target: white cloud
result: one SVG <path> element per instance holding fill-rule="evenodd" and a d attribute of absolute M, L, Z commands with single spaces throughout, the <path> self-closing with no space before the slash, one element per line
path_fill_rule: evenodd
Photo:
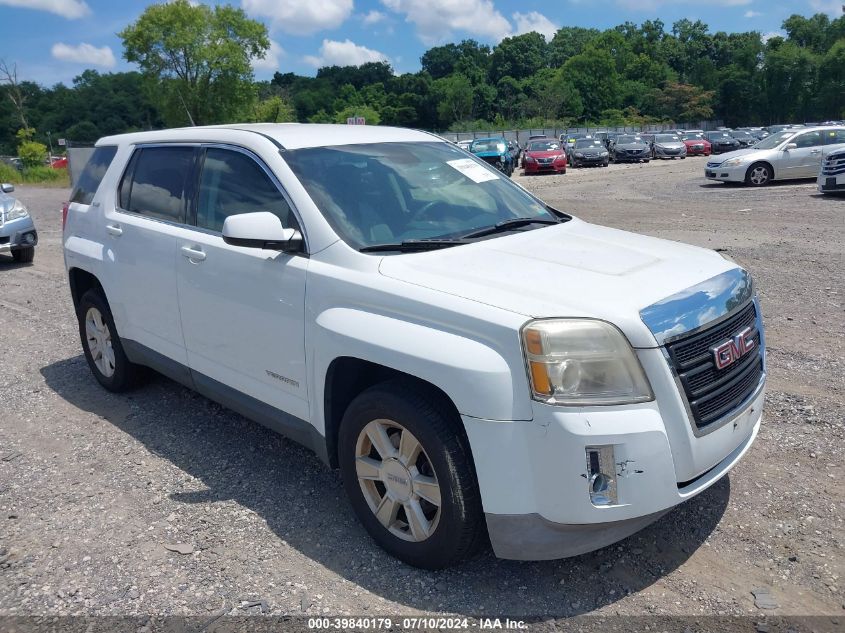
<path fill-rule="evenodd" d="M 405 21 L 415 24 L 418 36 L 425 44 L 430 45 L 447 41 L 452 38 L 453 32 L 459 31 L 497 42 L 511 33 L 511 26 L 507 19 L 497 10 L 491 0 L 382 0 L 383 5 L 392 11 L 405 15 Z"/>
<path fill-rule="evenodd" d="M 843 8 L 845 8 L 845 3 L 841 0 L 810 0 L 809 4 L 814 11 L 825 13 L 831 16 L 836 17 L 843 15 Z"/>
<path fill-rule="evenodd" d="M 775 37 L 786 37 L 786 33 L 783 31 L 772 31 L 761 34 L 761 39 L 764 44 L 769 40 Z"/>
<path fill-rule="evenodd" d="M 84 0 L 0 0 L 0 5 L 32 9 L 50 12 L 69 19 L 76 19 L 84 16 L 90 13 L 90 8 Z"/>
<path fill-rule="evenodd" d="M 559 27 L 552 22 L 545 16 L 538 12 L 534 11 L 525 14 L 517 12 L 512 15 L 516 28 L 513 34 L 516 35 L 533 32 L 537 32 L 543 35 L 547 41 L 551 41 Z"/>
<path fill-rule="evenodd" d="M 750 10 L 749 10 L 745 12 L 744 17 L 747 18 L 753 18 L 758 17 L 762 15 L 762 13 L 756 11 Z"/>
<path fill-rule="evenodd" d="M 57 43 L 52 46 L 51 51 L 52 57 L 58 60 L 63 61 L 109 68 L 114 67 L 116 63 L 115 57 L 110 47 L 106 46 L 99 48 L 87 43 L 83 43 L 73 46 L 62 43 Z"/>
<path fill-rule="evenodd" d="M 353 0 L 242 0 L 242 6 L 247 13 L 254 17 L 269 19 L 273 28 L 295 35 L 307 35 L 322 30 L 335 28 L 339 26 L 351 15 L 353 8 Z"/>
<path fill-rule="evenodd" d="M 318 56 L 307 56 L 303 58 L 305 62 L 316 67 L 320 67 L 336 65 L 341 66 L 358 66 L 368 62 L 389 61 L 388 57 L 381 52 L 358 45 L 347 38 L 344 42 L 324 39 Z"/>
<path fill-rule="evenodd" d="M 251 60 L 252 66 L 254 70 L 263 70 L 274 71 L 279 69 L 281 58 L 285 57 L 286 53 L 279 43 L 271 39 L 270 46 L 263 59 L 255 58 Z"/>
<path fill-rule="evenodd" d="M 388 16 L 384 13 L 376 10 L 372 10 L 360 17 L 364 25 L 372 25 L 377 24 L 386 20 Z"/>
<path fill-rule="evenodd" d="M 690 4 L 701 4 L 701 0 L 617 0 L 617 4 L 626 9 L 639 12 L 648 11 L 653 11 L 665 5 Z M 710 0 L 709 6 L 745 6 L 751 4 L 753 0 Z"/>

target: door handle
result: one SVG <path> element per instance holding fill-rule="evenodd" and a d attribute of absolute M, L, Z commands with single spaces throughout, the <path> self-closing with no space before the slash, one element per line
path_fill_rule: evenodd
<path fill-rule="evenodd" d="M 202 261 L 206 259 L 206 254 L 201 250 L 186 246 L 184 246 L 180 249 L 185 257 L 193 261 Z"/>
<path fill-rule="evenodd" d="M 821 153 L 821 150 L 811 150 L 811 152 L 809 153 L 816 155 Z"/>
<path fill-rule="evenodd" d="M 117 237 L 121 236 L 123 232 L 122 228 L 116 224 L 108 225 L 106 227 L 107 232 L 111 235 Z"/>

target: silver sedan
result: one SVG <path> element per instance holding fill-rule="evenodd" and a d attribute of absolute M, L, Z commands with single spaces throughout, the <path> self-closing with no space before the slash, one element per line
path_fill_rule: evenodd
<path fill-rule="evenodd" d="M 752 147 L 712 157 L 705 169 L 705 176 L 710 179 L 726 182 L 740 182 L 755 186 L 763 186 L 775 180 L 814 178 L 818 175 L 823 158 L 831 152 L 845 148 L 845 126 L 834 126 L 783 130 L 760 141 Z"/>

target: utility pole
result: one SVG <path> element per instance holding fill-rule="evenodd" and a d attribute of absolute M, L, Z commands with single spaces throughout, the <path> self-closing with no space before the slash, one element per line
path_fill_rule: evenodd
<path fill-rule="evenodd" d="M 53 148 L 51 138 L 51 132 L 48 131 L 47 134 L 48 138 L 49 150 L 50 160 L 52 164 L 53 154 Z"/>

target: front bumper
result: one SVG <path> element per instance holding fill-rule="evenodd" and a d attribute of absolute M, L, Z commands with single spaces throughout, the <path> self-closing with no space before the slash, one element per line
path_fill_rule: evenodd
<path fill-rule="evenodd" d="M 746 173 L 749 166 L 744 164 L 731 167 L 724 167 L 716 161 L 710 161 L 705 168 L 705 177 L 709 179 L 725 182 L 745 182 Z"/>
<path fill-rule="evenodd" d="M 827 176 L 823 174 L 818 177 L 817 183 L 819 193 L 845 193 L 845 174 L 837 176 Z"/>
<path fill-rule="evenodd" d="M 712 153 L 706 146 L 700 145 L 693 145 L 687 147 L 687 155 L 699 155 L 708 156 Z"/>
<path fill-rule="evenodd" d="M 0 223 L 0 253 L 7 253 L 20 248 L 32 247 L 38 244 L 38 235 L 31 217 L 26 217 L 8 221 L 4 223 Z"/>
<path fill-rule="evenodd" d="M 609 162 L 609 156 L 588 156 L 578 157 L 573 154 L 571 161 L 573 164 L 576 163 L 579 165 L 596 165 L 603 164 Z"/>
<path fill-rule="evenodd" d="M 619 150 L 613 157 L 614 162 L 639 162 L 645 160 L 649 160 L 651 157 L 649 150 L 644 150 L 634 153 L 623 150 Z"/>
<path fill-rule="evenodd" d="M 658 147 L 654 147 L 654 153 L 655 157 L 661 159 L 685 158 L 687 154 L 687 149 L 680 150 L 662 149 Z"/>
<path fill-rule="evenodd" d="M 681 503 L 701 493 L 729 472 L 748 450 L 759 432 L 764 389 L 760 389 L 750 404 L 738 412 L 731 421 L 706 436 L 694 439 L 689 422 L 680 411 L 683 406 L 667 397 L 658 401 L 625 407 L 563 408 L 534 403 L 535 419 L 531 422 L 501 422 L 462 417 L 473 452 L 489 535 L 497 557 L 524 560 L 554 559 L 576 555 L 604 547 L 641 529 Z M 586 448 L 597 446 L 613 446 L 617 500 L 614 505 L 598 506 L 591 502 L 588 490 Z M 696 463 L 695 471 L 690 471 L 690 463 Z"/>
<path fill-rule="evenodd" d="M 526 174 L 537 173 L 562 173 L 566 171 L 567 164 L 563 162 L 551 163 L 529 163 L 523 162 L 523 168 Z"/>

